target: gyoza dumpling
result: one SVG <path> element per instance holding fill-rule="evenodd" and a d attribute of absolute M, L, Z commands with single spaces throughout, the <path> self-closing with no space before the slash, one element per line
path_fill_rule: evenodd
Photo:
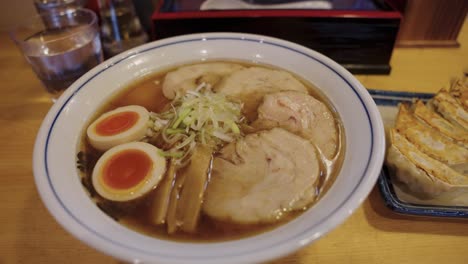
<path fill-rule="evenodd" d="M 452 85 L 450 89 L 450 95 L 456 99 L 464 108 L 467 112 L 468 110 L 468 80 L 465 84 L 462 80 L 456 80 Z"/>
<path fill-rule="evenodd" d="M 412 144 L 403 136 L 394 129 L 390 130 L 390 141 L 391 145 L 387 154 L 387 164 L 393 172 L 392 174 L 399 180 L 407 185 L 410 190 L 416 194 L 423 195 L 427 197 L 434 197 L 443 192 L 448 191 L 454 188 L 468 188 L 468 177 L 457 172 L 445 164 L 430 157 L 419 150 L 418 147 Z"/>
<path fill-rule="evenodd" d="M 463 147 L 468 148 L 468 133 L 461 128 L 452 124 L 436 113 L 427 107 L 425 106 L 423 102 L 418 100 L 414 103 L 413 108 L 414 114 L 417 118 L 433 128 L 444 135 L 450 138 L 455 142 Z"/>
<path fill-rule="evenodd" d="M 405 104 L 400 104 L 399 110 L 395 126 L 396 130 L 403 135 L 413 144 L 424 153 L 432 157 L 449 165 L 463 164 L 468 162 L 468 150 L 440 134 L 435 130 L 430 127 L 419 122 L 410 112 L 408 108 Z"/>
<path fill-rule="evenodd" d="M 446 119 L 453 124 L 457 125 L 466 130 L 465 133 L 467 133 L 468 129 L 468 112 L 452 97 L 450 95 L 447 91 L 441 89 L 434 97 L 431 102 L 435 107 L 437 111 Z"/>

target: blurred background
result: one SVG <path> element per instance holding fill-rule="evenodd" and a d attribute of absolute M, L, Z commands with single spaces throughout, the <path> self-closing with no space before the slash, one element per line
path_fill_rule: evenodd
<path fill-rule="evenodd" d="M 468 72 L 466 58 L 468 49 L 466 43 L 468 28 L 468 0 L 280 0 L 127 0 L 132 3 L 141 25 L 147 33 L 149 41 L 185 34 L 202 32 L 225 31 L 241 32 L 262 34 L 289 40 L 301 44 L 325 54 L 345 67 L 371 88 L 405 90 L 410 79 L 419 85 L 413 89 L 424 89 L 437 90 L 448 79 L 447 75 Z M 6 31 L 26 18 L 36 14 L 33 0 L 18 0 L 16 1 L 0 1 L 0 31 Z M 98 2 L 107 0 L 86 0 L 86 6 L 99 13 Z M 413 60 L 419 61 L 418 67 L 413 67 Z M 306 7 L 301 10 L 300 5 Z"/>
<path fill-rule="evenodd" d="M 37 12 L 34 6 L 34 0 L 19 0 L 15 1 L 0 1 L 0 14 L 0 30 L 4 31 L 9 29 L 15 25 L 22 22 L 26 17 L 30 17 L 36 14 Z M 147 14 L 152 12 L 157 5 L 160 0 L 133 0 L 135 7 L 141 7 L 137 10 L 143 11 Z M 97 6 L 96 0 L 88 0 L 86 5 Z"/>

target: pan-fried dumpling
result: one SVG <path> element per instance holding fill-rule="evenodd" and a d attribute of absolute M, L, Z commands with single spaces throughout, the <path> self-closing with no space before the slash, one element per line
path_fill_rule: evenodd
<path fill-rule="evenodd" d="M 418 100 L 413 105 L 414 114 L 417 118 L 433 128 L 444 135 L 450 138 L 455 142 L 463 147 L 468 148 L 468 133 L 461 128 L 453 125 L 442 117 L 427 107 L 425 106 L 423 102 Z"/>
<path fill-rule="evenodd" d="M 466 130 L 468 130 L 468 112 L 452 97 L 450 95 L 447 91 L 441 89 L 434 97 L 431 101 L 437 111 L 446 119 L 453 124 L 461 127 Z"/>
<path fill-rule="evenodd" d="M 425 154 L 394 129 L 390 130 L 390 141 L 391 145 L 387 154 L 387 164 L 392 171 L 394 176 L 399 180 L 407 185 L 412 192 L 427 197 L 434 197 L 443 192 L 448 191 L 454 188 L 468 188 L 468 177 L 457 172 L 445 164 L 432 158 Z"/>
<path fill-rule="evenodd" d="M 433 129 L 432 128 L 421 123 L 411 114 L 408 108 L 405 104 L 400 104 L 399 110 L 395 126 L 395 129 L 419 149 L 431 157 L 448 164 L 451 165 L 463 164 L 468 162 L 468 150 L 456 144 L 452 141 L 443 136 Z"/>
<path fill-rule="evenodd" d="M 450 89 L 450 95 L 456 99 L 464 108 L 467 112 L 468 110 L 468 78 L 466 83 L 465 84 L 462 80 L 458 79 L 452 85 Z"/>

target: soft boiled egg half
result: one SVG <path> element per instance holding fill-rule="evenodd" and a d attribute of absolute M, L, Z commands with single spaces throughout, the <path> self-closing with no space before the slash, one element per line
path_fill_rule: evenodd
<path fill-rule="evenodd" d="M 149 120 L 149 112 L 143 107 L 135 105 L 131 105 L 129 106 L 119 107 L 102 115 L 89 126 L 87 130 L 87 134 L 90 144 L 95 148 L 99 150 L 104 151 L 121 144 L 142 139 L 146 134 L 148 127 L 147 125 Z"/>
<path fill-rule="evenodd" d="M 114 201 L 130 201 L 138 198 L 148 193 L 156 187 L 166 171 L 166 159 L 160 155 L 160 150 L 156 147 L 150 144 L 142 142 L 131 142 L 116 146 L 108 150 L 100 157 L 95 166 L 92 175 L 92 182 L 95 189 L 99 195 L 106 199 Z"/>

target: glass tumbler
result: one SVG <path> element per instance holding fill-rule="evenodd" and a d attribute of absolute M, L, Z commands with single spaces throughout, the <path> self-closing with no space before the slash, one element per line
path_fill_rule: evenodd
<path fill-rule="evenodd" d="M 25 20 L 23 24 L 16 27 L 10 32 L 10 36 L 15 42 L 30 65 L 47 90 L 51 95 L 53 101 L 59 97 L 64 90 L 85 73 L 103 61 L 103 58 L 99 33 L 98 19 L 96 15 L 92 10 L 84 9 L 73 9 L 60 12 L 46 12 Z M 54 20 L 54 24 L 49 22 Z"/>

